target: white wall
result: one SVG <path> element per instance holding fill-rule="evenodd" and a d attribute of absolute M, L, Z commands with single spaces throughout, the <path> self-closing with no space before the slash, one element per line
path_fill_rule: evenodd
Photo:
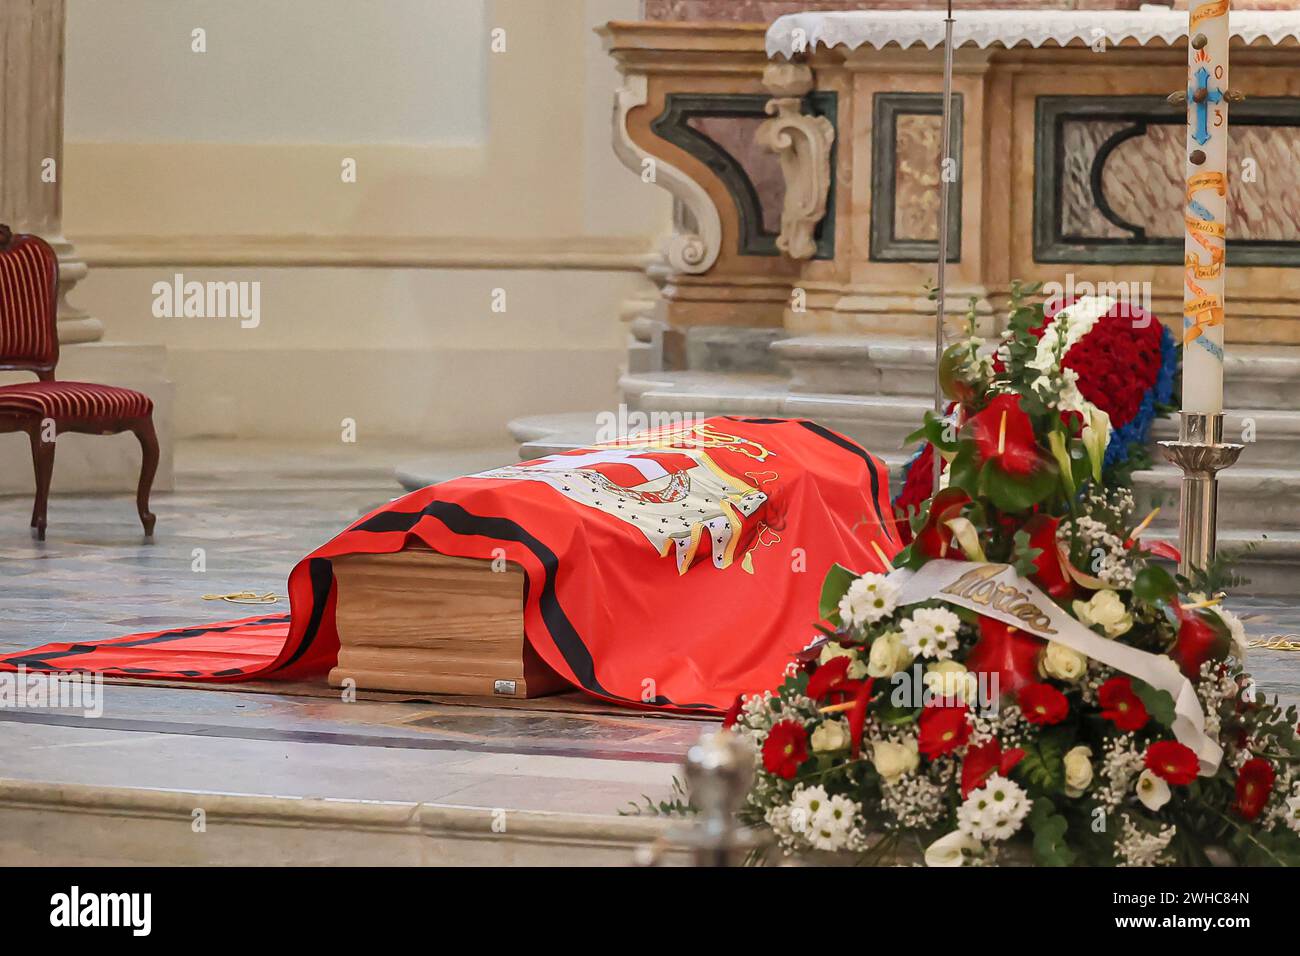
<path fill-rule="evenodd" d="M 438 144 L 481 144 L 487 136 L 487 6 L 474 0 L 68 0 L 65 136 L 74 141 L 267 143 L 272 142 L 354 142 Z M 205 52 L 195 52 L 195 30 L 202 30 Z"/>
<path fill-rule="evenodd" d="M 431 443 L 500 440 L 510 416 L 612 406 L 624 332 L 617 319 L 621 303 L 645 288 L 640 266 L 668 222 L 668 199 L 617 164 L 609 145 L 610 100 L 618 77 L 591 30 L 605 20 L 638 16 L 635 0 L 69 0 L 64 230 L 92 267 L 72 299 L 104 320 L 109 340 L 166 344 L 176 390 L 177 435 L 337 436 L 340 417 L 354 417 L 366 431 Z M 247 330 L 233 320 L 153 317 L 151 286 L 179 272 L 188 280 L 260 281 L 263 321 Z M 207 27 L 207 54 L 189 52 L 193 26 Z M 490 52 L 488 32 L 505 28 L 507 52 Z M 343 183 L 339 172 L 346 157 L 357 162 L 357 182 Z M 508 293 L 505 314 L 490 309 L 494 289 Z"/>

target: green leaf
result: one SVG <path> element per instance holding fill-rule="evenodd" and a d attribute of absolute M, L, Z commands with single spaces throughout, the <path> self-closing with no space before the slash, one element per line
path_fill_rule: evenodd
<path fill-rule="evenodd" d="M 924 414 L 922 427 L 908 435 L 904 440 L 905 444 L 909 444 L 922 440 L 926 441 L 932 444 L 938 449 L 945 452 L 955 452 L 958 446 L 955 435 L 956 430 L 951 422 L 937 416 L 931 411 L 927 410 Z"/>
<path fill-rule="evenodd" d="M 1056 736 L 1049 732 L 1044 732 L 1034 741 L 1022 744 L 1025 755 L 1015 768 L 1015 773 L 1026 781 L 1035 791 L 1050 793 L 1062 792 L 1064 788 L 1064 748 Z"/>
<path fill-rule="evenodd" d="M 1136 575 L 1132 589 L 1134 596 L 1147 603 L 1158 606 L 1172 604 L 1177 599 L 1177 585 L 1175 579 L 1163 568 L 1157 565 L 1149 565 Z"/>
<path fill-rule="evenodd" d="M 847 592 L 849 587 L 858 575 L 852 571 L 838 564 L 834 564 L 827 573 L 823 583 L 819 604 L 819 613 L 822 618 L 837 626 L 842 624 L 838 610 L 839 601 Z"/>
<path fill-rule="evenodd" d="M 1031 577 L 1037 570 L 1034 562 L 1042 553 L 1042 549 L 1031 546 L 1029 533 L 1021 528 L 1013 536 L 1013 547 L 1011 557 L 1011 562 L 1019 575 L 1025 578 Z"/>
<path fill-rule="evenodd" d="M 958 442 L 956 455 L 949 465 L 949 487 L 961 489 L 973 498 L 978 498 L 980 472 L 977 447 L 974 441 L 969 439 Z"/>
<path fill-rule="evenodd" d="M 1137 679 L 1133 679 L 1131 683 L 1134 692 L 1142 702 L 1149 715 L 1161 725 L 1167 727 L 1172 726 L 1175 716 L 1175 701 L 1169 692 L 1157 689 Z"/>
<path fill-rule="evenodd" d="M 1042 501 L 1056 489 L 1058 480 L 1058 470 L 1053 462 L 1044 461 L 1027 476 L 1012 475 L 1003 471 L 994 461 L 988 461 L 980 472 L 980 486 L 999 509 L 1006 512 L 1023 512 Z"/>
<path fill-rule="evenodd" d="M 1067 844 L 1068 822 L 1063 816 L 1055 812 L 1055 806 L 1050 800 L 1040 797 L 1034 799 L 1032 808 L 1027 821 L 1033 834 L 1033 851 L 1036 862 L 1046 866 L 1070 866 L 1075 862 L 1076 854 Z"/>

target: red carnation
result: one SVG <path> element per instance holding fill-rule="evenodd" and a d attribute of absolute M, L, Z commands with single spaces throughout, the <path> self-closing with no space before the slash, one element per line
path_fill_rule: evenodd
<path fill-rule="evenodd" d="M 1103 717 L 1113 722 L 1120 731 L 1135 731 L 1141 729 L 1148 721 L 1149 715 L 1142 700 L 1134 693 L 1130 678 L 1117 676 L 1108 680 L 1101 685 L 1098 692 Z"/>
<path fill-rule="evenodd" d="M 981 462 L 996 461 L 1005 473 L 1022 476 L 1032 473 L 1038 466 L 1041 459 L 1038 450 L 1032 422 L 1020 406 L 1018 395 L 1001 395 L 991 401 L 985 409 L 972 417 L 967 423 L 973 435 Z"/>
<path fill-rule="evenodd" d="M 723 729 L 729 729 L 735 726 L 738 720 L 743 707 L 743 694 L 738 694 L 725 713 L 722 724 Z"/>
<path fill-rule="evenodd" d="M 1275 773 L 1270 763 L 1262 758 L 1253 758 L 1246 761 L 1239 770 L 1236 783 L 1236 799 L 1231 808 L 1247 821 L 1254 821 L 1263 810 L 1270 796 L 1275 778 Z"/>
<path fill-rule="evenodd" d="M 1189 747 L 1174 741 L 1157 741 L 1148 747 L 1145 754 L 1145 766 L 1168 783 L 1176 785 L 1187 785 L 1194 781 L 1199 772 L 1199 765 L 1196 755 Z"/>
<path fill-rule="evenodd" d="M 1013 748 L 1003 752 L 999 743 L 995 738 L 980 746 L 969 748 L 962 762 L 961 775 L 961 793 L 963 800 L 974 790 L 982 786 L 989 776 L 996 772 L 1005 777 L 1010 771 L 1025 755 L 1025 750 Z"/>
<path fill-rule="evenodd" d="M 1069 711 L 1068 699 L 1060 691 L 1046 683 L 1034 683 L 1023 687 L 1019 692 L 1018 699 L 1026 721 L 1041 725 L 1049 725 L 1059 723 L 1065 719 Z"/>
<path fill-rule="evenodd" d="M 966 711 L 964 707 L 939 707 L 924 707 L 919 719 L 918 748 L 920 753 L 931 759 L 953 751 L 966 743 L 970 735 L 970 728 L 966 718 Z"/>
<path fill-rule="evenodd" d="M 792 720 L 784 720 L 773 725 L 762 747 L 762 755 L 764 767 L 769 773 L 787 779 L 794 778 L 800 765 L 808 758 L 807 733 L 802 725 Z"/>

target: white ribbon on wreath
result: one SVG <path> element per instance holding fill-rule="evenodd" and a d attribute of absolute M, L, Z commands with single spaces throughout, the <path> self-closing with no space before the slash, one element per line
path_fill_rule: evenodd
<path fill-rule="evenodd" d="M 963 607 L 1076 651 L 1172 695 L 1176 712 L 1171 728 L 1176 739 L 1197 754 L 1201 776 L 1213 776 L 1222 761 L 1222 748 L 1205 732 L 1205 717 L 1195 690 L 1170 657 L 1148 652 L 1099 635 L 1076 620 L 1007 564 L 932 559 L 917 571 L 896 568 L 887 579 L 899 589 L 898 602 L 901 607 L 935 599 Z"/>

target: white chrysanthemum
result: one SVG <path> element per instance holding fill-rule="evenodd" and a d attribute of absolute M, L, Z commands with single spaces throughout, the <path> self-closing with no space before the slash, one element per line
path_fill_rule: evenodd
<path fill-rule="evenodd" d="M 890 614 L 896 609 L 897 588 L 882 574 L 867 573 L 854 580 L 839 604 L 839 614 L 845 623 L 857 626 L 876 622 Z"/>
<path fill-rule="evenodd" d="M 819 811 L 812 819 L 812 826 L 808 836 L 809 840 L 817 849 L 830 850 L 839 850 L 846 846 L 855 828 L 857 806 L 845 796 L 836 795 L 823 802 Z"/>
<path fill-rule="evenodd" d="M 998 774 L 992 774 L 982 787 L 972 791 L 958 809 L 958 823 L 960 830 L 977 841 L 1004 840 L 1015 834 L 1020 828 L 1032 804 L 1026 792 L 1016 783 Z"/>
<path fill-rule="evenodd" d="M 900 623 L 904 644 L 913 655 L 942 660 L 950 658 L 958 645 L 957 636 L 960 620 L 954 613 L 944 608 L 922 608 L 915 611 L 910 618 Z"/>
<path fill-rule="evenodd" d="M 828 797 L 824 787 L 819 786 L 807 787 L 798 786 L 790 798 L 789 825 L 791 831 L 800 835 L 807 836 L 812 830 L 814 821 L 826 804 Z"/>
<path fill-rule="evenodd" d="M 779 823 L 783 832 L 819 850 L 836 851 L 858 846 L 862 841 L 857 825 L 858 805 L 842 795 L 828 796 L 824 788 L 820 786 L 806 787 L 799 785 L 792 794 L 789 805 L 780 815 Z"/>

